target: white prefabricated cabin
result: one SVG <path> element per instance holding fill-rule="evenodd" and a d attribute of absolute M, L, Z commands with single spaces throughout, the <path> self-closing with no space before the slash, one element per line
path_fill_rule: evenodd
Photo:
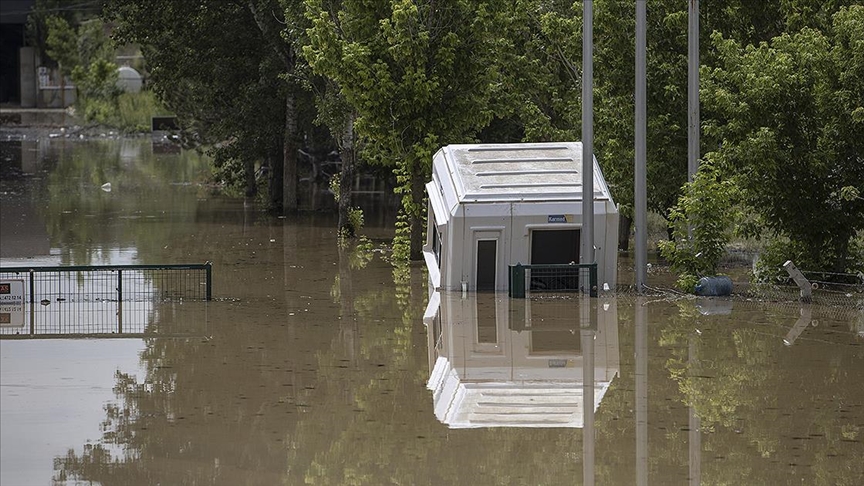
<path fill-rule="evenodd" d="M 508 286 L 508 267 L 512 264 L 545 264 L 580 263 L 580 235 L 583 224 L 582 203 L 582 144 L 578 142 L 561 143 L 473 144 L 444 146 L 434 155 L 432 181 L 426 185 L 428 196 L 428 230 L 424 254 L 432 287 L 445 290 L 506 290 Z M 602 289 L 604 282 L 612 288 L 616 285 L 617 264 L 618 211 L 597 161 L 594 157 L 593 207 L 595 260 L 598 265 L 598 284 Z"/>

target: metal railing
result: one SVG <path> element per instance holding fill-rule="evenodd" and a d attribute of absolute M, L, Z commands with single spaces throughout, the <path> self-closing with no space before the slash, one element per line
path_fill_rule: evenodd
<path fill-rule="evenodd" d="M 527 265 L 517 264 L 509 266 L 509 281 L 508 292 L 510 297 L 517 298 L 525 298 L 526 291 L 531 292 L 571 292 L 584 291 L 586 284 L 591 297 L 597 297 L 598 293 L 597 280 L 597 262 L 589 264 L 537 264 Z"/>
<path fill-rule="evenodd" d="M 174 265 L 127 265 L 32 267 L 0 267 L 0 313 L 0 337 L 72 337 L 76 335 L 117 337 L 148 333 L 149 324 L 156 321 L 164 321 L 167 313 L 174 315 L 194 310 L 177 307 L 186 302 L 206 302 L 212 300 L 212 269 L 210 263 Z M 185 329 L 165 329 L 160 332 L 185 334 Z M 190 320 L 188 316 L 177 321 L 182 328 L 182 321 Z"/>
<path fill-rule="evenodd" d="M 151 300 L 212 300 L 212 266 L 209 262 L 202 264 L 141 265 L 60 266 L 48 267 L 0 267 L 0 279 L 25 279 L 25 301 L 30 303 L 58 301 L 113 301 L 117 302 Z"/>

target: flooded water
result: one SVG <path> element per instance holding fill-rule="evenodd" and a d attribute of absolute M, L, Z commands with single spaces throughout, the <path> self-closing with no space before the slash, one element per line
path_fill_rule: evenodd
<path fill-rule="evenodd" d="M 251 202 L 218 197 L 200 183 L 207 163 L 192 153 L 154 153 L 149 140 L 60 141 L 4 145 L 3 179 L 0 188 L 2 266 L 212 263 L 213 302 L 150 300 L 136 308 L 137 325 L 95 330 L 62 322 L 49 329 L 10 324 L 0 327 L 0 479 L 0 485 L 305 484 L 527 485 L 592 484 L 798 484 L 861 485 L 864 479 L 864 317 L 858 309 L 737 301 L 624 297 L 512 300 L 504 296 L 428 292 L 422 268 L 399 273 L 386 262 L 391 216 L 369 216 L 368 243 L 338 246 L 333 216 L 320 212 L 285 218 L 270 217 Z M 51 301 L 34 312 L 61 312 L 69 302 Z M 24 148 L 23 158 L 6 156 Z"/>

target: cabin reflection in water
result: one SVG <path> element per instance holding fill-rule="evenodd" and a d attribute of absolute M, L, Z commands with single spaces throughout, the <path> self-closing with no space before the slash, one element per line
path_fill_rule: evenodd
<path fill-rule="evenodd" d="M 586 298 L 535 300 L 508 299 L 506 295 L 490 293 L 464 293 L 442 291 L 432 293 L 424 318 L 427 327 L 430 373 L 428 388 L 432 392 L 436 417 L 451 428 L 502 427 L 584 427 L 586 414 L 592 417 L 614 378 L 619 372 L 619 354 L 616 304 Z M 593 394 L 593 408 L 585 409 L 585 397 Z"/>

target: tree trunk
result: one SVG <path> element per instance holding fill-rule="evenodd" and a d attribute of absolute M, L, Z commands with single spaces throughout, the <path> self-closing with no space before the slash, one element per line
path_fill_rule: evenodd
<path fill-rule="evenodd" d="M 353 186 L 355 169 L 356 154 L 354 140 L 354 117 L 352 113 L 348 118 L 345 125 L 344 130 L 340 137 L 340 150 L 341 168 L 339 190 L 338 213 L 338 228 L 341 234 L 348 237 L 353 237 L 360 228 L 355 228 L 350 219 L 350 213 L 353 203 Z"/>
<path fill-rule="evenodd" d="M 283 174 L 282 182 L 283 188 L 282 207 L 283 213 L 296 211 L 298 207 L 297 180 L 298 145 L 298 128 L 295 97 L 293 91 L 297 88 L 289 83 L 286 90 L 285 123 L 283 141 Z M 295 54 L 292 45 L 281 36 L 284 22 L 284 10 L 277 16 L 279 3 L 271 0 L 260 1 L 254 0 L 248 0 L 248 7 L 260 30 L 263 38 L 274 50 L 276 54 L 283 62 L 288 75 L 294 74 L 295 68 Z"/>
<path fill-rule="evenodd" d="M 270 209 L 280 213 L 282 212 L 283 188 L 283 159 L 281 151 L 281 147 L 276 146 L 275 149 L 271 150 L 268 156 L 269 170 L 269 201 Z"/>
<path fill-rule="evenodd" d="M 283 213 L 294 212 L 298 210 L 297 168 L 298 158 L 297 135 L 298 128 L 297 124 L 296 101 L 293 92 L 289 90 L 286 96 L 285 129 L 283 139 L 283 196 L 282 205 Z"/>
<path fill-rule="evenodd" d="M 256 195 L 257 191 L 257 187 L 255 175 L 255 171 L 254 160 L 250 158 L 244 160 L 245 193 L 245 197 L 252 197 Z"/>
<path fill-rule="evenodd" d="M 620 215 L 619 218 L 618 247 L 618 251 L 629 251 L 629 246 L 631 229 L 633 220 L 629 217 L 624 215 Z"/>
<path fill-rule="evenodd" d="M 422 251 L 424 232 L 424 228 L 423 219 L 425 207 L 425 178 L 422 171 L 416 168 L 412 171 L 411 180 L 411 197 L 412 205 L 409 216 L 410 232 L 410 238 L 409 257 L 411 261 L 417 261 L 422 260 Z M 417 161 L 418 165 L 423 162 Z"/>

